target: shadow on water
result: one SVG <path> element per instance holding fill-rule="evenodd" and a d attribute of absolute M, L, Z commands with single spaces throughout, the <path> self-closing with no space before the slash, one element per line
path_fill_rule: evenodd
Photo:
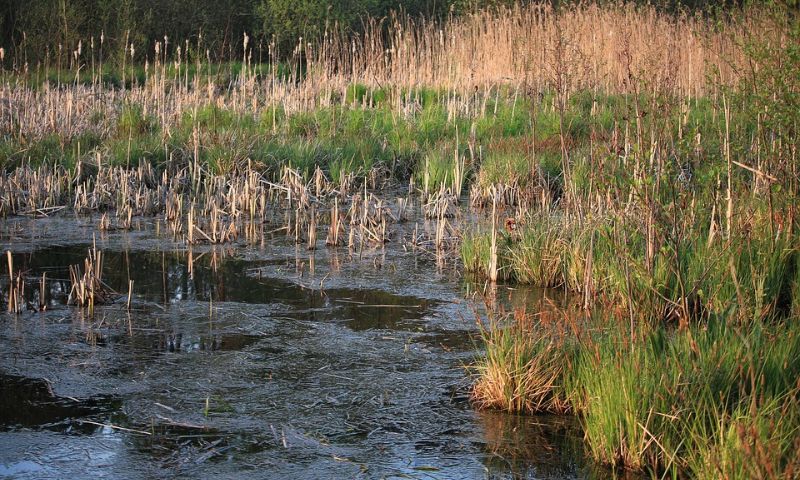
<path fill-rule="evenodd" d="M 469 381 L 463 369 L 476 355 L 475 324 L 458 278 L 430 276 L 430 267 L 401 252 L 386 252 L 379 261 L 300 252 L 276 243 L 261 253 L 241 257 L 236 250 L 211 247 L 194 252 L 145 248 L 104 248 L 103 282 L 120 294 L 113 304 L 98 307 L 93 316 L 66 303 L 69 292 L 68 266 L 83 263 L 88 245 L 58 246 L 13 256 L 16 269 L 25 272 L 28 301 L 38 306 L 38 279 L 47 272 L 46 312 L 0 315 L 0 371 L 0 475 L 63 478 L 90 469 L 102 478 L 134 478 L 178 474 L 188 476 L 315 478 L 606 478 L 609 472 L 597 474 L 581 449 L 579 429 L 572 420 L 547 417 L 520 417 L 473 410 L 468 400 Z M 567 300 L 505 285 L 494 294 L 508 308 L 525 305 L 541 309 Z M 125 309 L 129 279 L 135 284 L 131 311 Z M 60 437 L 70 428 L 82 436 Z"/>
<path fill-rule="evenodd" d="M 184 302 L 231 302 L 253 304 L 283 304 L 303 310 L 308 319 L 344 321 L 354 330 L 365 330 L 375 328 L 404 329 L 404 318 L 424 316 L 438 303 L 428 299 L 390 293 L 380 289 L 360 288 L 333 288 L 322 291 L 304 287 L 301 282 L 294 282 L 274 277 L 261 277 L 259 267 L 271 261 L 251 262 L 228 256 L 203 255 L 190 259 L 186 252 L 108 251 L 104 253 L 103 281 L 118 294 L 118 300 L 122 302 L 132 279 L 137 298 L 162 305 Z M 64 305 L 69 293 L 69 265 L 80 265 L 86 257 L 88 246 L 73 246 L 48 248 L 25 254 L 14 255 L 15 267 L 27 273 L 29 299 L 32 304 L 39 302 L 37 280 L 45 271 L 49 279 L 47 296 L 51 306 Z"/>
<path fill-rule="evenodd" d="M 97 429 L 96 425 L 79 421 L 82 418 L 97 417 L 121 408 L 121 400 L 112 396 L 100 395 L 83 400 L 55 395 L 49 382 L 45 380 L 0 373 L 0 431 L 18 428 L 40 427 L 62 432 L 91 434 Z"/>

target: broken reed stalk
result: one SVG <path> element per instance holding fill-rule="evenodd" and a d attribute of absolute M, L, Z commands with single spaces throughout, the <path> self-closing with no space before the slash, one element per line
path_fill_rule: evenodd
<path fill-rule="evenodd" d="M 94 312 L 95 305 L 108 302 L 108 297 L 111 291 L 102 281 L 102 253 L 94 246 L 89 252 L 88 256 L 84 261 L 84 267 L 82 272 L 80 265 L 71 265 L 69 268 L 72 286 L 68 298 L 68 303 L 83 308 L 88 308 L 90 314 Z"/>
<path fill-rule="evenodd" d="M 130 206 L 126 206 L 122 213 L 123 217 L 122 218 L 122 230 L 130 230 L 132 226 L 132 222 L 133 210 Z"/>
<path fill-rule="evenodd" d="M 398 222 L 404 222 L 408 220 L 407 212 L 408 208 L 408 198 L 403 197 L 399 197 L 397 200 Z"/>
<path fill-rule="evenodd" d="M 340 243 L 340 232 L 343 228 L 340 216 L 338 201 L 338 197 L 334 197 L 334 204 L 331 210 L 331 221 L 330 226 L 326 240 L 326 245 L 331 246 L 338 246 Z"/>
<path fill-rule="evenodd" d="M 194 243 L 194 232 L 195 224 L 194 226 L 195 209 L 194 202 L 190 208 L 188 216 L 187 225 L 187 241 L 190 245 Z"/>
<path fill-rule="evenodd" d="M 459 202 L 464 185 L 465 169 L 465 157 L 459 154 L 458 149 L 455 151 L 453 180 L 453 193 L 455 196 L 457 202 Z"/>
<path fill-rule="evenodd" d="M 99 224 L 98 229 L 102 232 L 110 230 L 111 224 L 111 223 L 106 212 L 102 214 Z"/>
<path fill-rule="evenodd" d="M 302 213 L 301 207 L 298 207 L 295 214 L 295 226 L 294 230 L 295 236 L 295 244 L 300 244 L 300 225 Z"/>
<path fill-rule="evenodd" d="M 444 246 L 445 240 L 445 235 L 447 224 L 447 220 L 442 211 L 440 214 L 437 220 L 435 240 L 435 244 L 437 252 L 441 252 Z"/>
<path fill-rule="evenodd" d="M 317 218 L 316 211 L 314 207 L 312 207 L 311 214 L 311 219 L 308 228 L 308 233 L 307 246 L 308 250 L 316 250 L 317 232 Z"/>
<path fill-rule="evenodd" d="M 497 201 L 497 194 L 493 195 L 492 214 L 492 225 L 491 240 L 489 269 L 489 278 L 492 283 L 496 283 L 498 276 L 498 269 L 497 265 L 498 261 L 497 250 L 497 217 L 496 213 Z"/>
<path fill-rule="evenodd" d="M 9 288 L 8 311 L 10 313 L 21 313 L 21 304 L 19 296 L 19 277 L 15 283 L 14 275 L 13 258 L 10 249 L 7 253 L 7 257 L 9 276 Z"/>

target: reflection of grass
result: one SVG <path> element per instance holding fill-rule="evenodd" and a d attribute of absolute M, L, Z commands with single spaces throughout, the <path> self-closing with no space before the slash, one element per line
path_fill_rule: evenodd
<path fill-rule="evenodd" d="M 582 441 L 582 434 L 578 423 L 574 418 L 554 415 L 541 415 L 531 416 L 502 414 L 486 410 L 476 413 L 486 440 L 486 449 L 491 455 L 487 465 L 491 471 L 496 459 L 496 467 L 504 471 L 510 467 L 516 478 L 559 478 L 568 476 L 576 470 L 589 479 L 607 478 L 610 472 L 601 470 L 585 457 Z"/>

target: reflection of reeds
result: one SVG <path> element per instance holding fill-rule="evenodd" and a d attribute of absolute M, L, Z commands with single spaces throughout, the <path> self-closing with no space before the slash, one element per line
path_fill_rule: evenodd
<path fill-rule="evenodd" d="M 132 294 L 133 290 L 134 280 L 129 280 L 128 292 L 126 304 L 126 308 L 129 312 L 131 307 Z"/>
<path fill-rule="evenodd" d="M 581 441 L 582 433 L 578 422 L 573 418 L 554 415 L 512 415 L 490 411 L 481 411 L 476 414 L 486 441 L 485 449 L 500 461 L 504 470 L 510 467 L 515 478 L 530 478 L 532 472 L 534 478 L 567 478 L 571 476 L 571 472 L 580 468 L 584 456 Z M 605 478 L 606 475 L 588 475 L 587 478 Z M 573 464 L 577 459 L 578 465 Z"/>
<path fill-rule="evenodd" d="M 39 311 L 45 311 L 47 307 L 47 295 L 46 297 L 47 291 L 46 287 L 47 281 L 46 276 L 46 272 L 43 272 L 40 282 L 39 289 Z"/>

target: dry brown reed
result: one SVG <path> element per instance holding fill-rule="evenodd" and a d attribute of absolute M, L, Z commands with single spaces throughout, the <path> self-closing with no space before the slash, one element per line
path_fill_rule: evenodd
<path fill-rule="evenodd" d="M 102 281 L 102 253 L 94 246 L 89 250 L 82 269 L 80 265 L 71 265 L 69 269 L 72 286 L 69 294 L 67 304 L 76 305 L 82 308 L 87 308 L 90 313 L 94 313 L 94 306 L 110 302 L 112 299 L 113 290 Z"/>
<path fill-rule="evenodd" d="M 596 88 L 614 92 L 629 88 L 630 76 L 649 80 L 652 88 L 695 97 L 707 91 L 706 74 L 717 67 L 723 82 L 734 81 L 741 72 L 725 60 L 742 61 L 742 54 L 731 40 L 731 33 L 742 36 L 751 26 L 746 19 L 739 23 L 730 22 L 716 29 L 711 20 L 689 15 L 671 16 L 660 14 L 654 6 L 579 4 L 557 10 L 548 5 L 514 6 L 452 19 L 441 25 L 400 16 L 393 18 L 388 40 L 381 32 L 382 23 L 375 21 L 368 23 L 366 36 L 354 42 L 333 38 L 315 53 L 312 71 L 319 74 L 318 82 L 330 83 L 331 78 L 345 77 L 348 82 L 357 79 L 373 85 L 424 86 L 436 85 L 466 91 L 504 83 L 543 91 L 553 78 L 552 64 L 565 63 L 573 78 L 571 89 Z"/>
<path fill-rule="evenodd" d="M 475 366 L 479 375 L 472 391 L 472 398 L 477 408 L 493 408 L 516 412 L 545 412 L 563 414 L 572 409 L 560 382 L 568 359 L 563 344 L 563 329 L 567 328 L 559 322 L 557 328 L 547 319 L 551 316 L 563 315 L 563 312 L 554 311 L 551 305 L 535 316 L 519 309 L 510 314 L 504 314 L 489 319 L 488 326 L 478 320 L 478 326 L 487 348 L 487 356 Z"/>
<path fill-rule="evenodd" d="M 15 276 L 13 260 L 11 251 L 7 251 L 7 260 L 9 279 L 7 308 L 9 313 L 20 313 L 24 305 L 24 290 L 25 284 L 20 271 Z"/>
<path fill-rule="evenodd" d="M 334 204 L 331 208 L 331 215 L 330 226 L 326 240 L 326 245 L 331 246 L 339 246 L 343 240 L 344 225 L 340 217 L 339 204 L 338 197 L 334 197 Z"/>
<path fill-rule="evenodd" d="M 212 175 L 195 164 L 166 171 L 158 178 L 148 163 L 142 163 L 136 168 L 109 167 L 101 165 L 81 166 L 79 170 L 91 168 L 96 173 L 90 176 L 72 175 L 66 170 L 46 167 L 18 169 L 8 176 L 7 203 L 0 198 L 0 208 L 8 214 L 32 209 L 47 202 L 58 202 L 80 214 L 102 213 L 98 225 L 100 231 L 132 229 L 134 217 L 163 215 L 163 222 L 174 237 L 190 245 L 199 243 L 216 244 L 236 242 L 242 233 L 248 242 L 258 241 L 263 224 L 275 221 L 281 214 L 287 235 L 293 235 L 298 244 L 305 242 L 309 249 L 315 249 L 319 225 L 328 225 L 326 244 L 331 247 L 340 246 L 347 237 L 349 247 L 380 247 L 392 238 L 392 227 L 410 215 L 409 200 L 405 199 L 396 206 L 367 189 L 368 183 L 379 184 L 382 173 L 367 177 L 360 193 L 349 194 L 347 185 L 335 184 L 319 170 L 306 182 L 298 171 L 286 167 L 277 183 L 268 181 L 264 174 L 248 165 L 225 175 Z M 423 208 L 427 218 L 440 219 L 437 245 L 441 246 L 458 236 L 446 219 L 457 213 L 456 197 L 444 190 Z M 47 195 L 45 185 L 67 185 L 62 193 Z M 74 296 L 78 304 L 87 298 L 83 289 Z M 76 285 L 84 275 L 76 270 L 74 274 Z M 329 211 L 331 215 L 320 215 L 319 211 Z M 116 220 L 112 222 L 110 211 L 114 211 Z"/>
<path fill-rule="evenodd" d="M 189 75 L 189 67 L 202 71 L 200 62 L 189 66 L 179 53 L 170 56 L 161 43 L 150 53 L 144 81 L 121 89 L 106 89 L 97 75 L 90 85 L 75 82 L 55 87 L 46 82 L 42 88 L 32 88 L 12 75 L 0 86 L 0 97 L 11 100 L 0 111 L 0 131 L 31 141 L 52 133 L 66 139 L 88 131 L 107 138 L 123 112 L 120 105 L 136 105 L 146 115 L 152 115 L 163 128 L 162 135 L 167 139 L 178 126 L 185 112 L 213 106 L 243 114 L 260 115 L 267 106 L 280 106 L 287 114 L 344 103 L 348 86 L 358 82 L 375 89 L 389 87 L 389 103 L 401 114 L 414 114 L 415 100 L 403 94 L 409 88 L 434 86 L 449 89 L 440 99 L 449 111 L 475 116 L 485 113 L 495 85 L 509 85 L 518 97 L 558 88 L 566 98 L 577 90 L 591 88 L 611 93 L 628 92 L 641 82 L 650 91 L 693 97 L 709 93 L 708 74 L 715 73 L 719 84 L 732 84 L 744 73 L 744 54 L 736 39 L 759 36 L 770 27 L 756 9 L 736 19 L 717 23 L 699 16 L 661 14 L 652 6 L 582 4 L 557 10 L 545 5 L 518 6 L 482 12 L 436 24 L 398 15 L 390 19 L 389 36 L 382 34 L 387 21 L 366 20 L 366 34 L 350 40 L 329 33 L 317 47 L 302 45 L 291 64 L 297 67 L 302 58 L 307 62 L 303 79 L 299 75 L 301 68 L 292 68 L 288 77 L 278 73 L 276 58 L 266 80 L 256 75 L 248 55 L 240 77 L 224 86 L 213 76 Z M 202 142 L 202 132 L 195 131 L 195 159 Z"/>

